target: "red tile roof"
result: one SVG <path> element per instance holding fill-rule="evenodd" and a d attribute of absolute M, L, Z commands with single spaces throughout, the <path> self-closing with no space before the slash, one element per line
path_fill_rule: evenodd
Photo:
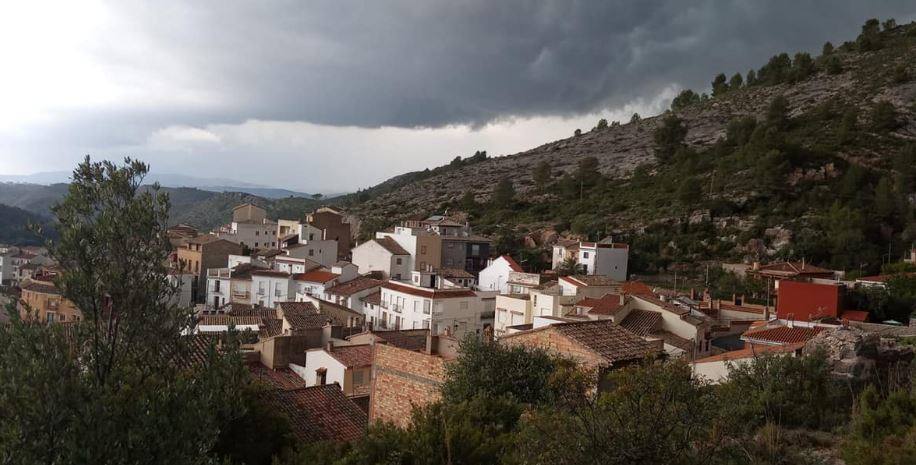
<path fill-rule="evenodd" d="M 47 294 L 57 295 L 61 295 L 60 290 L 56 287 L 52 285 L 41 284 L 34 282 L 32 282 L 20 288 L 24 291 Z"/>
<path fill-rule="evenodd" d="M 621 302 L 621 295 L 615 294 L 606 294 L 600 298 L 591 298 L 587 297 L 574 304 L 578 307 L 588 308 L 588 314 L 605 315 L 613 315 L 623 306 Z"/>
<path fill-rule="evenodd" d="M 347 368 L 365 367 L 371 365 L 372 347 L 367 344 L 362 345 L 357 345 L 333 347 L 328 352 L 331 356 L 343 364 Z"/>
<path fill-rule="evenodd" d="M 377 291 L 368 295 L 361 300 L 365 303 L 378 306 L 381 302 L 381 291 Z"/>
<path fill-rule="evenodd" d="M 339 284 L 325 290 L 325 292 L 329 294 L 344 296 L 349 296 L 356 293 L 380 286 L 384 282 L 382 281 L 365 276 L 361 276 L 345 283 Z"/>
<path fill-rule="evenodd" d="M 766 327 L 762 329 L 747 331 L 742 335 L 742 339 L 755 343 L 784 344 L 798 343 L 808 341 L 819 333 L 825 329 L 822 327 L 807 327 L 797 326 L 793 327 L 783 326 L 777 326 L 775 327 Z"/>
<path fill-rule="evenodd" d="M 266 393 L 267 400 L 288 417 L 294 435 L 301 441 L 308 443 L 320 441 L 347 442 L 356 440 L 363 436 L 368 425 L 368 418 L 365 412 L 356 404 L 344 395 L 338 384 L 325 385 L 288 390 L 274 390 Z"/>
<path fill-rule="evenodd" d="M 641 295 L 654 296 L 653 292 L 651 287 L 640 281 L 626 281 L 621 284 L 621 292 L 628 295 Z"/>
<path fill-rule="evenodd" d="M 794 351 L 802 348 L 806 344 L 802 343 L 792 343 L 794 344 L 776 345 L 768 345 L 746 344 L 746 347 L 738 350 L 730 351 L 715 355 L 710 356 L 695 360 L 693 364 L 745 359 L 769 353 L 785 353 Z"/>
<path fill-rule="evenodd" d="M 373 240 L 389 252 L 395 255 L 410 255 L 407 251 L 393 239 L 391 237 L 385 236 L 385 237 L 373 239 Z"/>
<path fill-rule="evenodd" d="M 501 257 L 505 260 L 507 261 L 509 266 L 512 271 L 520 272 L 524 272 L 524 270 L 511 256 L 507 255 L 502 255 Z"/>
<path fill-rule="evenodd" d="M 662 319 L 661 313 L 657 312 L 633 309 L 620 324 L 624 328 L 637 335 L 643 337 L 650 336 L 654 333 L 661 327 Z"/>
<path fill-rule="evenodd" d="M 476 293 L 469 289 L 428 289 L 398 284 L 388 281 L 380 287 L 397 292 L 433 299 L 442 299 L 468 297 L 476 297 Z"/>
<path fill-rule="evenodd" d="M 654 347 L 640 337 L 631 333 L 610 320 L 595 320 L 583 322 L 560 323 L 549 326 L 565 336 L 579 343 L 598 354 L 610 363 L 621 361 L 639 359 L 655 352 Z"/>
<path fill-rule="evenodd" d="M 293 275 L 293 280 L 300 281 L 322 283 L 328 282 L 338 278 L 340 275 L 324 270 L 315 270 L 305 273 L 301 273 Z"/>
<path fill-rule="evenodd" d="M 285 390 L 296 389 L 306 387 L 306 383 L 304 379 L 288 368 L 274 370 L 265 367 L 260 362 L 246 364 L 254 380 L 262 383 L 272 388 Z"/>

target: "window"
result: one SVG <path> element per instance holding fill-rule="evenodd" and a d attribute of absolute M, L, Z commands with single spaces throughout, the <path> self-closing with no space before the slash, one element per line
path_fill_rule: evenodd
<path fill-rule="evenodd" d="M 261 231 L 255 231 L 255 236 L 259 236 L 260 232 Z"/>
<path fill-rule="evenodd" d="M 589 257 L 589 252 L 583 252 L 583 257 L 584 259 L 588 259 Z"/>
<path fill-rule="evenodd" d="M 462 309 L 467 309 L 468 307 L 468 302 L 466 301 L 461 301 L 459 304 L 459 308 Z"/>
<path fill-rule="evenodd" d="M 413 303 L 413 310 L 414 312 L 418 312 L 419 310 L 419 301 L 416 301 L 416 299 Z"/>
<path fill-rule="evenodd" d="M 430 314 L 431 302 L 428 300 L 424 300 L 423 305 L 423 312 L 426 314 Z"/>
<path fill-rule="evenodd" d="M 320 368 L 316 370 L 316 385 L 325 385 L 326 383 L 326 378 L 327 370 L 324 368 Z"/>
<path fill-rule="evenodd" d="M 56 314 L 51 312 L 48 312 L 46 315 L 46 319 L 48 323 L 54 323 L 55 321 Z"/>
<path fill-rule="evenodd" d="M 308 240 L 314 240 L 314 233 L 310 233 L 308 236 Z"/>
<path fill-rule="evenodd" d="M 471 255 L 475 256 L 479 256 L 480 254 L 480 245 L 478 244 L 473 244 L 471 247 Z"/>
<path fill-rule="evenodd" d="M 429 320 L 423 320 L 422 323 L 422 328 L 425 329 L 429 329 L 430 324 Z"/>
<path fill-rule="evenodd" d="M 259 243 L 258 242 L 254 242 L 254 246 L 256 249 L 259 245 Z"/>
<path fill-rule="evenodd" d="M 402 265 L 402 258 L 396 258 L 396 264 L 398 265 Z"/>
<path fill-rule="evenodd" d="M 310 256 L 314 256 L 314 249 L 309 249 L 308 255 Z"/>
<path fill-rule="evenodd" d="M 362 370 L 356 370 L 353 374 L 353 381 L 354 385 L 361 385 L 365 384 L 365 372 Z"/>
<path fill-rule="evenodd" d="M 423 245 L 421 247 L 421 254 L 426 254 L 427 252 L 427 246 Z"/>

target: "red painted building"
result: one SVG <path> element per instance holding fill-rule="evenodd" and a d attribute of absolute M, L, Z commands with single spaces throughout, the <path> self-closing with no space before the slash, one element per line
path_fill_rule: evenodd
<path fill-rule="evenodd" d="M 840 317 L 841 293 L 841 287 L 836 284 L 821 284 L 808 282 L 785 280 L 779 280 L 777 284 L 777 317 L 781 319 L 803 321 L 812 321 L 830 317 L 835 318 Z"/>

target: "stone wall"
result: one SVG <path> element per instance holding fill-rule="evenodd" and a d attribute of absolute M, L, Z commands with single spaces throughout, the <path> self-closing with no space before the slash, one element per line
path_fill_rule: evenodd
<path fill-rule="evenodd" d="M 383 344 L 374 344 L 373 351 L 372 386 L 369 413 L 370 421 L 389 422 L 401 427 L 409 425 L 413 407 L 426 405 L 440 399 L 440 386 L 444 379 L 446 359 L 436 355 L 430 355 Z"/>

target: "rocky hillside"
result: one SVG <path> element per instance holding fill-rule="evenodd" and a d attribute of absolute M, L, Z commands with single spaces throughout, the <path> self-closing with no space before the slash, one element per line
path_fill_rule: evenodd
<path fill-rule="evenodd" d="M 877 27 L 872 22 L 858 39 L 836 47 L 828 46 L 820 57 L 779 55 L 752 75 L 710 97 L 697 95 L 668 114 L 598 128 L 516 154 L 478 160 L 400 176 L 344 200 L 353 212 L 377 225 L 409 216 L 467 206 L 467 191 L 474 195 L 480 211 L 469 212 L 484 224 L 517 226 L 522 231 L 593 234 L 646 232 L 656 225 L 708 223 L 721 231 L 704 239 L 723 239 L 731 243 L 711 256 L 735 255 L 749 237 L 739 237 L 742 232 L 764 236 L 764 228 L 785 227 L 788 232 L 769 231 L 787 242 L 799 232 L 779 223 L 792 222 L 793 217 L 773 219 L 759 210 L 809 209 L 792 213 L 794 217 L 819 215 L 831 202 L 821 191 L 836 188 L 831 183 L 862 167 L 863 186 L 873 190 L 882 174 L 895 175 L 894 161 L 916 136 L 916 25 Z M 749 149 L 726 139 L 729 124 L 750 116 L 757 123 L 765 122 L 772 102 L 783 95 L 789 123 L 782 131 L 783 145 L 770 147 L 786 157 L 771 170 L 754 165 Z M 682 141 L 692 157 L 657 160 L 655 134 L 666 117 L 673 114 L 688 131 Z M 580 163 L 591 157 L 595 158 L 602 185 L 591 191 L 591 197 L 616 195 L 614 202 L 583 198 L 583 192 L 566 197 L 560 192 L 564 178 L 574 177 Z M 566 200 L 568 209 L 576 209 L 569 198 L 588 203 L 591 210 L 576 213 L 593 217 L 579 219 L 602 225 L 600 230 L 574 227 L 575 218 L 551 218 L 553 203 Z M 510 180 L 517 195 L 510 212 L 492 213 L 491 196 L 501 178 Z M 677 202 L 676 191 L 686 178 L 699 186 L 699 196 L 692 202 Z M 551 164 L 551 183 L 536 187 L 532 174 L 542 161 Z M 762 173 L 779 173 L 774 183 L 786 189 L 763 189 L 757 184 Z M 820 196 L 812 205 L 796 205 L 813 192 Z M 764 253 L 777 254 L 770 241 L 763 244 Z M 890 123 L 874 120 L 888 117 L 887 103 L 890 107 Z M 528 245 L 540 245 L 540 237 L 534 237 Z M 718 212 L 714 204 L 729 204 Z M 912 192 L 900 192 L 907 195 L 912 206 Z M 618 192 L 611 185 L 627 187 Z M 798 229 L 810 225 L 792 224 Z"/>

